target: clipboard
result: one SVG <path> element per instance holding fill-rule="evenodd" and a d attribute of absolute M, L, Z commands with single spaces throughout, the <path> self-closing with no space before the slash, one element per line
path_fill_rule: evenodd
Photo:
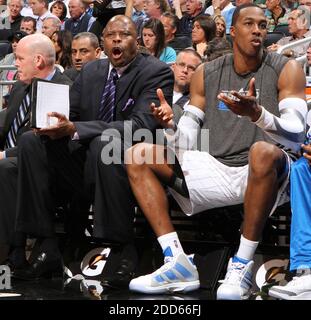
<path fill-rule="evenodd" d="M 49 117 L 47 114 L 50 112 L 57 112 L 64 115 L 69 119 L 69 85 L 65 84 L 61 84 L 46 80 L 37 78 L 35 78 L 32 83 L 30 99 L 31 105 L 30 124 L 32 128 L 46 128 L 54 125 L 57 123 L 58 119 L 54 117 Z"/>

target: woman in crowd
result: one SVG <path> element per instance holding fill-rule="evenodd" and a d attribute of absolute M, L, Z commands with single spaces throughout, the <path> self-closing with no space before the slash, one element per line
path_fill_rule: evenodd
<path fill-rule="evenodd" d="M 165 45 L 165 34 L 163 25 L 161 21 L 154 18 L 152 18 L 147 21 L 142 30 L 142 45 L 148 50 L 150 54 L 156 57 L 160 60 L 169 64 L 176 62 L 176 53 L 174 49 L 170 47 Z"/>
<path fill-rule="evenodd" d="M 194 21 L 192 31 L 192 40 L 193 46 L 198 53 L 199 53 L 202 58 L 204 58 L 204 54 L 207 48 L 208 44 L 209 41 L 213 39 L 216 35 L 216 24 L 211 16 L 199 16 L 194 19 Z"/>
<path fill-rule="evenodd" d="M 72 33 L 66 30 L 60 30 L 62 31 L 57 31 L 53 33 L 51 39 L 54 45 L 56 54 L 56 64 L 61 67 L 60 68 L 61 71 L 72 67 L 71 51 Z"/>
<path fill-rule="evenodd" d="M 62 23 L 62 24 L 65 22 L 67 14 L 67 8 L 64 2 L 60 0 L 56 0 L 52 5 L 50 9 L 51 13 L 58 17 Z"/>
<path fill-rule="evenodd" d="M 216 25 L 216 37 L 222 38 L 226 38 L 226 23 L 224 17 L 221 15 L 215 15 L 213 18 Z"/>

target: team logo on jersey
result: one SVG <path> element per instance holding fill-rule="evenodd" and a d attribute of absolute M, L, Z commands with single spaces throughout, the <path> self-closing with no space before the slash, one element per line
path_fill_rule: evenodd
<path fill-rule="evenodd" d="M 239 99 L 232 94 L 231 95 L 231 90 L 222 90 L 221 93 L 222 93 L 228 97 L 230 99 L 234 101 L 239 101 Z M 217 108 L 222 111 L 228 111 L 230 110 L 226 104 L 224 102 L 220 101 L 219 100 L 218 106 Z M 241 95 L 244 96 L 246 96 L 248 92 L 249 91 L 242 88 L 237 92 Z M 258 101 L 259 97 L 259 89 L 256 89 L 256 98 Z"/>

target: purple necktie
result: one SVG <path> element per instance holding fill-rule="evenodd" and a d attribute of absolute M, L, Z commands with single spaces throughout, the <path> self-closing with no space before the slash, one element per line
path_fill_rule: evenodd
<path fill-rule="evenodd" d="M 101 104 L 98 116 L 98 119 L 102 120 L 106 122 L 110 122 L 113 121 L 114 115 L 115 104 L 116 82 L 118 78 L 117 70 L 113 68 L 110 73 L 110 75 L 106 83 L 101 101 Z"/>

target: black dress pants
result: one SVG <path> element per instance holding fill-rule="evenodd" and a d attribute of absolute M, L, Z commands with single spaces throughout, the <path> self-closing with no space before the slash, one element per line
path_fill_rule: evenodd
<path fill-rule="evenodd" d="M 102 157 L 102 152 L 107 142 L 101 141 L 101 137 L 95 138 L 86 146 L 67 138 L 57 140 L 43 139 L 28 131 L 20 137 L 19 146 L 17 215 L 17 230 L 38 237 L 50 237 L 54 235 L 53 215 L 59 190 L 64 196 L 79 195 L 87 200 L 93 198 L 95 215 L 94 220 L 94 236 L 110 241 L 121 243 L 127 243 L 133 239 L 133 216 L 135 204 L 123 164 L 104 164 Z"/>
<path fill-rule="evenodd" d="M 0 244 L 4 245 L 11 245 L 13 237 L 15 228 L 16 207 L 17 195 L 17 157 L 12 157 L 0 160 Z"/>

